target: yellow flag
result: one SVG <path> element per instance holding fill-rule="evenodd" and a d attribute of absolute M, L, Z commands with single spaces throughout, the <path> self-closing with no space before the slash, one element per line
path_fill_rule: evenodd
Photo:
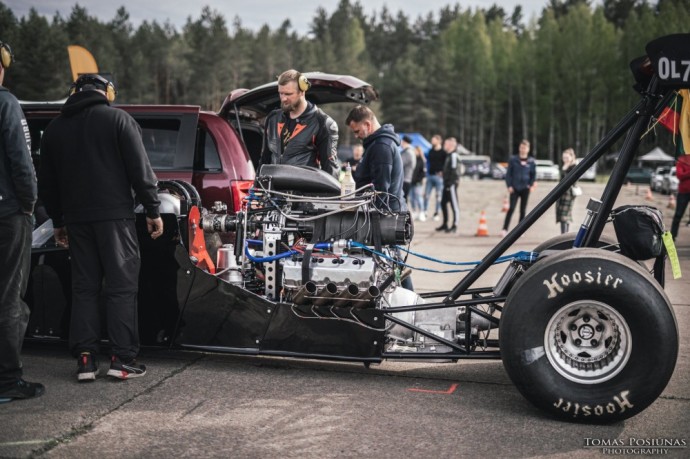
<path fill-rule="evenodd" d="M 684 154 L 690 154 L 690 91 L 687 89 L 682 89 L 678 91 L 682 98 L 681 113 L 679 123 L 679 130 L 681 138 L 683 150 Z"/>
<path fill-rule="evenodd" d="M 76 45 L 68 45 L 68 51 L 73 81 L 76 81 L 80 74 L 94 73 L 98 73 L 98 66 L 92 54 L 84 47 Z"/>

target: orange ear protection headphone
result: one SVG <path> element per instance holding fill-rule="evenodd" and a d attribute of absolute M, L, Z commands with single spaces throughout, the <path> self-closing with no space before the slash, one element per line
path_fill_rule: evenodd
<path fill-rule="evenodd" d="M 14 57 L 11 49 L 9 45 L 0 41 L 0 62 L 3 68 L 7 69 L 11 66 L 14 61 Z"/>
<path fill-rule="evenodd" d="M 108 102 L 113 102 L 116 97 L 116 89 L 112 82 L 97 74 L 85 74 L 80 76 L 72 85 L 70 91 L 70 96 L 79 91 L 85 86 L 90 85 L 105 91 Z"/>
<path fill-rule="evenodd" d="M 305 92 L 311 87 L 311 84 L 308 79 L 303 75 L 301 73 L 298 79 L 298 86 L 300 90 L 300 91 Z"/>

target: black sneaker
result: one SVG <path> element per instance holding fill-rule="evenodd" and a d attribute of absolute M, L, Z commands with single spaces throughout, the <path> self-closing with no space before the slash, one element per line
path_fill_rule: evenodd
<path fill-rule="evenodd" d="M 43 385 L 39 383 L 28 382 L 22 379 L 20 379 L 13 384 L 0 389 L 0 403 L 5 403 L 17 399 L 28 399 L 40 396 L 44 393 L 45 389 Z"/>
<path fill-rule="evenodd" d="M 126 363 L 116 356 L 113 356 L 111 362 L 110 368 L 107 375 L 120 379 L 130 379 L 144 376 L 146 373 L 146 369 L 145 365 L 139 365 L 135 358 Z"/>
<path fill-rule="evenodd" d="M 83 382 L 94 381 L 99 372 L 96 359 L 94 355 L 90 352 L 82 352 L 78 358 L 78 367 L 77 378 L 79 382 Z"/>

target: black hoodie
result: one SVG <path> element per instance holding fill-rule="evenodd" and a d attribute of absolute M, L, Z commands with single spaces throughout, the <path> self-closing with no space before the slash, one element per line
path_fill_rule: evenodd
<path fill-rule="evenodd" d="M 39 173 L 39 194 L 55 227 L 61 227 L 65 224 L 134 218 L 134 204 L 133 191 L 146 210 L 147 216 L 153 218 L 158 216 L 159 199 L 157 193 L 157 180 L 150 165 L 141 137 L 141 129 L 134 119 L 124 111 L 111 107 L 102 93 L 91 89 L 73 94 L 63 106 L 60 116 L 48 125 L 41 141 L 41 161 Z"/>
<path fill-rule="evenodd" d="M 354 175 L 357 189 L 368 184 L 373 184 L 375 190 L 386 194 L 381 195 L 377 204 L 387 206 L 393 211 L 407 211 L 402 189 L 403 181 L 403 168 L 401 156 L 398 150 L 400 141 L 391 124 L 385 124 L 362 141 L 365 151 Z"/>

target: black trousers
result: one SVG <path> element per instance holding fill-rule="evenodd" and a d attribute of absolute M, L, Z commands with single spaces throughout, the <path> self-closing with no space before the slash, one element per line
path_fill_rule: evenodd
<path fill-rule="evenodd" d="M 134 220 L 114 220 L 67 225 L 72 266 L 72 308 L 69 343 L 71 351 L 75 356 L 84 351 L 98 352 L 98 344 L 101 337 L 101 321 L 99 298 L 103 300 L 106 319 L 108 336 L 111 346 L 111 353 L 127 361 L 137 356 L 139 349 L 139 340 L 137 310 L 138 279 L 140 268 L 140 255 Z"/>
<path fill-rule="evenodd" d="M 517 200 L 520 199 L 520 206 L 519 221 L 523 220 L 526 214 L 526 209 L 530 192 L 530 188 L 526 188 L 522 190 L 515 190 L 511 193 L 509 198 L 510 206 L 508 211 L 507 211 L 503 227 L 504 230 L 508 230 L 513 213 L 517 204 Z"/>
<path fill-rule="evenodd" d="M 402 188 L 405 200 L 409 199 L 408 198 L 411 187 L 411 182 L 403 182 L 403 186 Z"/>
<path fill-rule="evenodd" d="M 443 219 L 443 227 L 453 228 L 457 227 L 459 223 L 459 206 L 457 194 L 457 183 L 444 183 L 441 202 L 441 207 Z M 449 215 L 448 208 L 449 204 L 453 214 L 452 226 L 448 226 L 448 219 Z"/>
<path fill-rule="evenodd" d="M 30 271 L 32 231 L 32 217 L 21 213 L 17 213 L 0 218 L 0 387 L 10 385 L 22 377 L 22 367 L 20 356 L 23 341 L 30 314 L 29 308 L 22 298 L 26 292 Z"/>
<path fill-rule="evenodd" d="M 671 230 L 671 234 L 674 240 L 677 236 L 678 232 L 680 223 L 690 201 L 690 193 L 678 193 L 677 198 L 676 207 L 672 222 Z"/>

